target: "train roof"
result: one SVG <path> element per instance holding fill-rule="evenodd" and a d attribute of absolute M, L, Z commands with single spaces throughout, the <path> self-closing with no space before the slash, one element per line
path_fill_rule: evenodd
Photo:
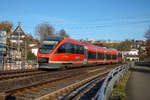
<path fill-rule="evenodd" d="M 94 50 L 94 46 L 95 47 L 99 49 L 104 50 L 108 52 L 119 52 L 116 50 L 111 49 L 100 47 L 95 45 L 89 44 L 75 40 L 69 38 L 65 38 L 60 36 L 49 36 L 44 39 L 45 40 L 51 40 L 60 41 L 64 40 L 70 42 L 68 41 L 75 43 L 87 46 L 88 48 L 92 50 L 93 48 Z"/>
<path fill-rule="evenodd" d="M 90 49 L 88 50 L 96 50 L 96 48 L 100 50 L 104 50 L 108 52 L 112 52 L 114 50 L 112 50 L 105 48 L 94 45 L 82 42 L 75 40 L 67 38 L 63 41 L 65 41 L 70 42 L 82 45 L 86 46 Z"/>

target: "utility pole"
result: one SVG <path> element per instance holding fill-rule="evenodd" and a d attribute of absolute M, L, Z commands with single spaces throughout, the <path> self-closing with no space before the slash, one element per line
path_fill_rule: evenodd
<path fill-rule="evenodd" d="M 27 43 L 25 39 L 25 61 L 27 61 Z"/>
<path fill-rule="evenodd" d="M 18 42 L 18 56 L 19 60 L 18 63 L 19 61 L 19 66 L 20 68 L 18 69 L 21 69 L 21 65 L 20 61 L 21 57 L 20 46 L 20 31 L 17 33 L 19 33 Z M 20 26 L 21 22 L 18 22 L 18 26 Z"/>

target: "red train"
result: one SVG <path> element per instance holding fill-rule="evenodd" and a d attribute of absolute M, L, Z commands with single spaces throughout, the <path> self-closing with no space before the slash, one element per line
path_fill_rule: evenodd
<path fill-rule="evenodd" d="M 50 36 L 46 38 L 45 38 L 38 51 L 37 59 L 39 64 L 39 68 L 41 69 L 48 68 L 48 69 L 55 68 L 66 68 L 73 67 L 90 65 L 97 64 L 102 64 L 117 63 L 122 62 L 122 54 L 117 51 L 104 48 L 89 44 L 66 38 L 55 36 Z"/>

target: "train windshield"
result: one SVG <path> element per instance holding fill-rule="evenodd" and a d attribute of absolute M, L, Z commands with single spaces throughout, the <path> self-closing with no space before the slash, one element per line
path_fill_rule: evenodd
<path fill-rule="evenodd" d="M 60 41 L 52 41 L 44 40 L 39 49 L 39 52 L 42 54 L 48 54 L 52 52 L 59 42 Z"/>

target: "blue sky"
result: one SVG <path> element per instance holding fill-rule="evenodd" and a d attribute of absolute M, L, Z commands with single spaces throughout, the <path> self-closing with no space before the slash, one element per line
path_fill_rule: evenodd
<path fill-rule="evenodd" d="M 7 20 L 13 23 L 15 28 L 18 22 L 19 22 L 23 23 L 21 25 L 23 29 L 26 33 L 29 33 L 34 34 L 36 25 L 46 22 L 54 26 L 55 30 L 58 31 L 61 29 L 65 29 L 68 34 L 69 34 L 71 38 L 76 39 L 82 39 L 80 38 L 87 39 L 85 38 L 96 40 L 117 40 L 121 41 L 127 39 L 145 40 L 144 35 L 150 24 L 150 0 L 0 0 L 0 21 Z"/>

